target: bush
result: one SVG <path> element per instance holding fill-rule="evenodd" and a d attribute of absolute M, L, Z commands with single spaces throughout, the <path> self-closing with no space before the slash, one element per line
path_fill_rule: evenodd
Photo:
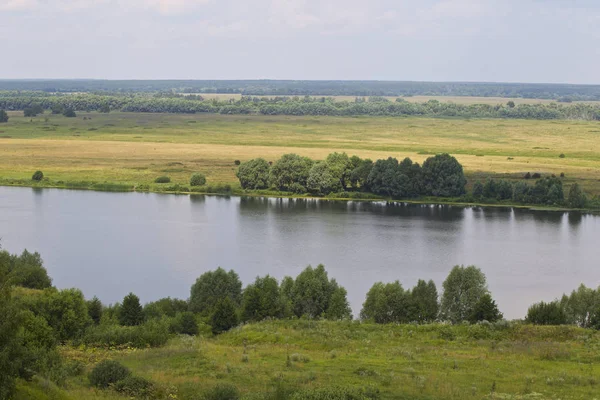
<path fill-rule="evenodd" d="M 190 179 L 190 186 L 202 186 L 206 184 L 206 176 L 200 173 L 193 173 Z"/>
<path fill-rule="evenodd" d="M 239 400 L 240 396 L 239 390 L 234 386 L 230 384 L 218 384 L 204 394 L 204 400 Z"/>
<path fill-rule="evenodd" d="M 129 376 L 125 378 L 114 383 L 113 388 L 116 391 L 124 395 L 129 397 L 133 397 L 152 398 L 156 396 L 156 389 L 154 384 L 150 381 L 144 378 L 140 377 L 133 376 Z"/>
<path fill-rule="evenodd" d="M 227 331 L 234 327 L 238 324 L 237 312 L 234 304 L 232 300 L 228 297 L 223 300 L 218 302 L 215 308 L 214 312 L 211 317 L 211 322 L 212 330 L 214 334 L 219 334 L 223 332 Z"/>
<path fill-rule="evenodd" d="M 562 325 L 567 323 L 567 316 L 562 306 L 556 301 L 547 303 L 542 302 L 532 305 L 528 310 L 526 322 L 538 325 Z"/>
<path fill-rule="evenodd" d="M 559 158 L 565 158 L 565 154 L 563 153 L 562 152 L 559 156 Z"/>
<path fill-rule="evenodd" d="M 76 117 L 76 114 L 74 110 L 69 108 L 64 110 L 63 115 L 64 116 L 68 118 L 72 118 Z"/>
<path fill-rule="evenodd" d="M 199 328 L 196 319 L 195 315 L 191 312 L 186 312 L 178 313 L 171 325 L 171 330 L 173 333 L 189 335 L 197 335 L 199 332 Z"/>
<path fill-rule="evenodd" d="M 38 170 L 33 174 L 31 179 L 34 181 L 38 181 L 38 182 L 42 180 L 44 176 L 43 172 Z"/>
<path fill-rule="evenodd" d="M 171 181 L 171 179 L 167 176 L 159 176 L 161 177 L 157 177 L 154 182 L 157 183 L 161 184 L 162 183 L 170 183 Z"/>
<path fill-rule="evenodd" d="M 139 348 L 156 347 L 164 345 L 169 340 L 169 327 L 167 321 L 155 319 L 134 327 L 127 327 L 116 325 L 104 325 L 94 326 L 88 329 L 82 339 L 82 343 L 89 346 L 103 347 L 128 346 Z"/>
<path fill-rule="evenodd" d="M 378 388 L 367 388 L 357 389 L 349 387 L 326 387 L 324 388 L 319 388 L 309 389 L 299 392 L 298 392 L 291 396 L 291 400 L 373 400 L 381 398 Z"/>
<path fill-rule="evenodd" d="M 239 160 L 235 160 L 234 163 L 237 167 L 238 166 L 241 164 L 241 161 Z"/>
<path fill-rule="evenodd" d="M 130 376 L 130 372 L 128 368 L 116 361 L 110 360 L 104 360 L 96 365 L 89 375 L 89 379 L 92 386 L 102 388 L 106 388 Z"/>
<path fill-rule="evenodd" d="M 9 118 L 8 115 L 5 110 L 0 110 L 0 123 L 4 123 L 8 122 Z"/>

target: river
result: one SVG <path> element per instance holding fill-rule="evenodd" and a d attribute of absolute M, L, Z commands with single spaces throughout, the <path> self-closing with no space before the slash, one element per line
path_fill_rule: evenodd
<path fill-rule="evenodd" d="M 279 279 L 287 275 L 295 276 L 308 265 L 324 264 L 329 274 L 345 287 L 355 316 L 359 313 L 366 293 L 374 282 L 399 280 L 408 289 L 419 279 L 434 279 L 441 293 L 441 283 L 455 264 L 478 265 L 486 274 L 490 291 L 507 318 L 522 318 L 530 304 L 542 300 L 548 301 L 574 289 L 581 283 L 594 287 L 600 285 L 600 217 L 570 213 L 501 208 L 469 208 L 445 206 L 264 198 L 172 195 L 0 187 L 0 234 L 2 247 L 14 253 L 26 249 L 40 252 L 54 284 L 60 288 L 79 287 L 88 298 L 96 295 L 105 303 L 114 303 L 133 291 L 145 302 L 168 296 L 186 298 L 195 279 L 204 272 L 220 266 L 237 272 L 245 285 L 259 275 L 269 274 Z"/>

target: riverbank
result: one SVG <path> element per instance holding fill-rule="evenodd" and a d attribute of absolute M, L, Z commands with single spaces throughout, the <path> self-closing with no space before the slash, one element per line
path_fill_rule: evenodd
<path fill-rule="evenodd" d="M 265 190 L 246 190 L 227 184 L 221 184 L 202 186 L 191 188 L 176 184 L 144 184 L 140 185 L 132 184 L 109 182 L 100 183 L 83 181 L 69 182 L 60 181 L 56 182 L 46 179 L 39 181 L 8 179 L 0 177 L 0 186 L 17 187 L 27 187 L 43 189 L 58 189 L 85 190 L 109 192 L 127 192 L 190 195 L 207 195 L 261 197 L 267 198 L 306 199 L 340 201 L 379 202 L 385 202 L 430 205 L 442 205 L 464 207 L 504 208 L 514 208 L 538 211 L 573 212 L 587 213 L 596 215 L 600 213 L 600 205 L 594 204 L 590 207 L 581 209 L 571 208 L 564 206 L 559 206 L 520 204 L 509 202 L 496 202 L 468 201 L 464 199 L 431 197 L 415 199 L 395 199 L 362 192 L 346 192 L 352 196 L 345 196 L 338 194 L 333 194 L 326 196 L 317 196 L 306 194 L 302 195 Z"/>

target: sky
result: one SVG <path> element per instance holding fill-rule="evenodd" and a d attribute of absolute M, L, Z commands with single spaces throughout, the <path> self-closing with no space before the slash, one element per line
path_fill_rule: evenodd
<path fill-rule="evenodd" d="M 0 0 L 0 79 L 37 78 L 154 79 L 253 79 L 475 81 L 600 84 L 600 1 L 596 0 L 54 0 Z"/>

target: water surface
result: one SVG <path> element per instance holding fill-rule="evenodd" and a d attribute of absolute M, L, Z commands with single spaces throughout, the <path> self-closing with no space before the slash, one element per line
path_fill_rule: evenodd
<path fill-rule="evenodd" d="M 258 275 L 271 274 L 279 279 L 286 275 L 296 275 L 309 264 L 324 263 L 330 275 L 346 288 L 355 316 L 359 313 L 365 294 L 374 282 L 400 280 L 405 287 L 412 287 L 419 278 L 435 280 L 438 290 L 453 264 L 478 265 L 487 275 L 490 290 L 507 318 L 522 318 L 530 304 L 542 300 L 551 300 L 583 282 L 594 287 L 600 285 L 600 217 L 573 213 L 534 211 L 505 208 L 469 208 L 441 206 L 279 199 L 123 193 L 0 187 L 0 234 L 2 246 L 12 252 L 19 252 L 24 248 L 41 253 L 54 284 L 61 288 L 78 287 L 89 297 L 97 294 L 104 303 L 114 303 L 132 290 L 145 302 L 167 296 L 187 298 L 192 284 L 199 275 L 218 266 L 236 270 L 246 285 Z"/>

